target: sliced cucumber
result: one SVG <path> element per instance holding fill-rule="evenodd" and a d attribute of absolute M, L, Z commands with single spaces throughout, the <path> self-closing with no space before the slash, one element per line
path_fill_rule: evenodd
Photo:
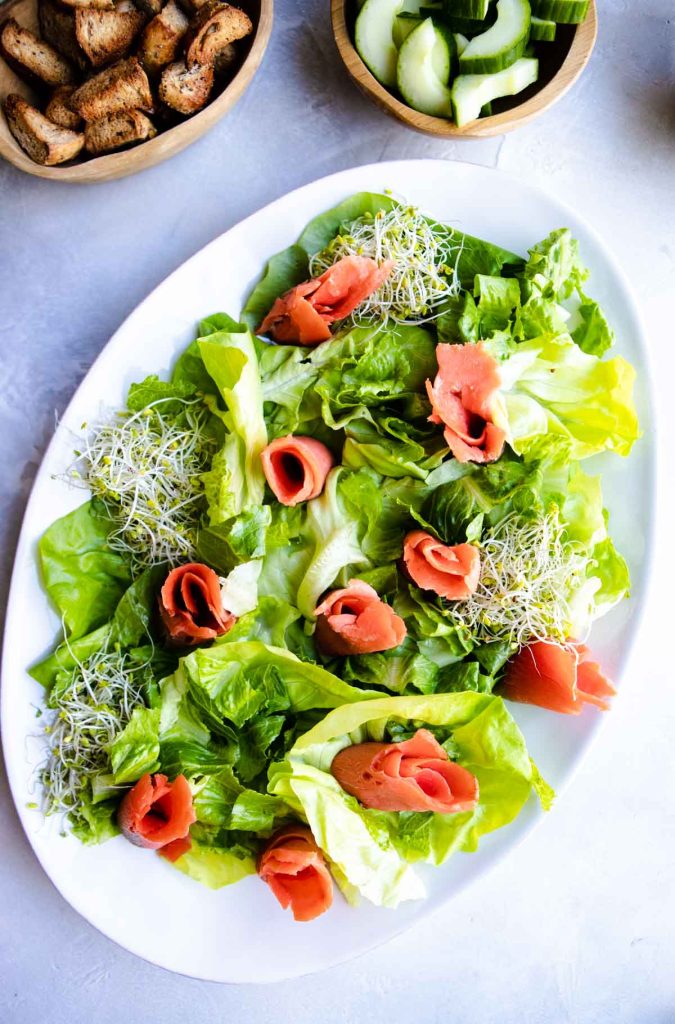
<path fill-rule="evenodd" d="M 587 14 L 590 0 L 532 0 L 532 13 L 540 18 L 564 24 L 577 24 L 583 22 Z"/>
<path fill-rule="evenodd" d="M 460 127 L 478 118 L 483 107 L 488 103 L 496 99 L 517 94 L 536 81 L 538 74 L 538 61 L 533 58 L 520 58 L 517 62 L 502 72 L 485 75 L 461 75 L 456 78 L 452 87 L 452 105 L 455 123 Z"/>
<path fill-rule="evenodd" d="M 393 39 L 395 46 L 399 49 L 410 33 L 422 22 L 423 18 L 417 15 L 407 12 L 403 12 L 395 18 L 393 29 Z"/>
<path fill-rule="evenodd" d="M 396 69 L 398 52 L 393 39 L 394 22 L 403 5 L 403 0 L 366 0 L 357 17 L 355 27 L 355 43 L 357 51 L 373 75 L 385 86 L 393 87 L 396 83 Z"/>
<path fill-rule="evenodd" d="M 530 39 L 534 41 L 555 41 L 557 24 L 554 21 L 543 19 L 534 15 L 531 17 L 530 32 Z"/>
<path fill-rule="evenodd" d="M 447 10 L 454 15 L 463 18 L 483 20 L 486 17 L 491 0 L 445 0 Z"/>
<path fill-rule="evenodd" d="M 469 37 L 483 32 L 496 21 L 496 12 L 495 3 L 490 3 L 485 19 L 468 18 L 457 14 L 454 0 L 443 0 L 443 21 L 452 31 L 459 32 Z M 428 8 L 422 8 L 420 13 L 427 13 Z"/>
<path fill-rule="evenodd" d="M 451 94 L 448 85 L 452 63 L 452 51 L 446 34 L 435 26 L 432 18 L 427 18 L 407 37 L 400 50 L 397 69 L 397 81 L 399 90 L 405 101 L 414 109 L 429 115 L 450 118 L 452 114 Z"/>
<path fill-rule="evenodd" d="M 461 55 L 469 44 L 469 40 L 466 36 L 458 32 L 454 34 L 455 44 L 458 56 L 462 56 Z"/>
<path fill-rule="evenodd" d="M 497 19 L 494 25 L 486 31 L 472 39 L 460 58 L 460 73 L 465 74 L 489 74 L 499 72 L 511 66 L 522 56 L 529 37 L 531 12 L 528 0 L 497 0 Z"/>

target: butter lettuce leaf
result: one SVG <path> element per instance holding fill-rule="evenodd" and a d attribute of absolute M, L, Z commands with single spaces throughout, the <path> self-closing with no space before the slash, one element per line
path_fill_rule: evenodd
<path fill-rule="evenodd" d="M 522 736 L 500 697 L 465 692 L 417 697 L 387 697 L 336 709 L 296 741 L 282 762 L 270 766 L 268 792 L 280 797 L 307 820 L 317 841 L 337 870 L 336 878 L 345 884 L 348 897 L 359 893 L 379 905 L 395 906 L 402 900 L 420 896 L 421 887 L 406 865 L 420 859 L 439 864 L 456 850 L 475 850 L 481 836 L 511 822 L 521 811 L 533 790 L 542 789 L 539 774 L 535 773 Z M 367 809 L 343 791 L 330 772 L 331 761 L 340 750 L 352 743 L 388 739 L 391 724 L 414 729 L 422 726 L 441 727 L 452 741 L 453 757 L 479 779 L 480 799 L 475 810 L 453 815 L 379 812 Z"/>

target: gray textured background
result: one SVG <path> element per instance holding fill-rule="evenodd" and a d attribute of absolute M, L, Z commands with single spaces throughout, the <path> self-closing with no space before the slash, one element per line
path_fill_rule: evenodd
<path fill-rule="evenodd" d="M 429 156 L 499 166 L 545 187 L 576 206 L 611 244 L 639 295 L 649 328 L 663 439 L 673 436 L 675 258 L 675 16 L 674 0 L 603 0 L 597 51 L 580 83 L 555 109 L 514 135 L 478 142 L 446 143 L 418 136 L 386 119 L 349 84 L 332 46 L 326 0 L 278 0 L 274 34 L 262 70 L 238 107 L 205 138 L 169 162 L 131 179 L 88 187 L 41 182 L 0 163 L 0 540 L 3 562 L 0 601 L 4 604 L 14 544 L 27 494 L 57 414 L 119 323 L 164 276 L 209 240 L 276 196 L 328 172 L 381 159 Z M 672 453 L 664 443 L 660 504 L 664 514 L 652 600 L 622 693 L 605 730 L 555 814 L 511 859 L 424 924 L 381 950 L 325 974 L 268 988 L 221 987 L 172 976 L 133 957 L 100 936 L 65 904 L 40 869 L 19 827 L 3 777 L 0 781 L 0 1021 L 4 1024 L 116 1024 L 282 1020 L 340 1022 L 451 1021 L 455 1024 L 675 1022 L 675 812 L 672 798 L 675 707 L 666 639 L 672 629 L 672 545 L 665 531 L 675 495 Z"/>

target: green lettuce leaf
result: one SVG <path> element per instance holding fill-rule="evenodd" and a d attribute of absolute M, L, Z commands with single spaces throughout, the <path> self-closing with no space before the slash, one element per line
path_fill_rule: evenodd
<path fill-rule="evenodd" d="M 160 748 L 159 739 L 160 710 L 137 706 L 133 711 L 130 719 L 125 728 L 117 735 L 110 748 L 110 757 L 115 785 L 128 784 L 134 782 L 147 772 L 152 773 L 158 769 Z"/>
<path fill-rule="evenodd" d="M 210 469 L 202 477 L 208 504 L 208 516 L 211 527 L 224 522 L 245 510 L 262 505 L 265 483 L 260 456 L 267 442 L 267 434 L 263 416 L 262 394 L 255 343 L 252 335 L 239 324 L 238 329 L 217 331 L 199 339 L 197 345 L 206 370 L 216 385 L 227 410 L 220 415 L 227 431 L 223 448 L 215 455 Z"/>
<path fill-rule="evenodd" d="M 241 843 L 234 833 L 218 832 L 216 838 L 207 837 L 206 833 L 200 833 L 208 841 L 198 841 L 194 835 L 196 830 L 194 825 L 191 831 L 192 847 L 171 865 L 194 880 L 214 890 L 239 881 L 246 876 L 255 873 L 255 853 L 253 849 Z M 235 837 L 231 845 L 226 844 L 229 837 Z"/>
<path fill-rule="evenodd" d="M 336 869 L 337 881 L 346 883 L 348 896 L 357 892 L 379 905 L 395 906 L 402 900 L 422 894 L 405 864 L 422 859 L 439 864 L 456 849 L 475 850 L 481 836 L 514 820 L 535 787 L 541 788 L 539 776 L 535 774 L 522 735 L 499 697 L 467 692 L 418 697 L 383 698 L 336 709 L 298 739 L 283 761 L 270 766 L 268 792 L 280 797 L 307 820 L 318 842 Z M 365 808 L 343 791 L 329 771 L 334 755 L 352 743 L 386 739 L 388 726 L 392 721 L 416 728 L 426 725 L 450 731 L 455 759 L 479 779 L 480 799 L 475 810 L 453 815 L 377 812 Z"/>
<path fill-rule="evenodd" d="M 586 354 L 566 335 L 543 337 L 523 342 L 500 366 L 507 427 L 512 447 L 519 454 L 527 451 L 536 439 L 549 433 L 561 435 L 569 440 L 571 459 L 582 459 L 607 449 L 626 456 L 640 434 L 633 398 L 634 368 L 621 357 L 605 360 Z"/>
<path fill-rule="evenodd" d="M 263 557 L 265 553 L 267 531 L 272 519 L 270 506 L 262 505 L 245 510 L 237 516 L 216 525 L 199 530 L 196 545 L 199 558 L 220 573 L 224 575 L 230 572 L 236 565 Z"/>
<path fill-rule="evenodd" d="M 57 520 L 47 529 L 38 542 L 38 559 L 44 586 L 64 624 L 67 635 L 74 640 L 95 629 L 110 619 L 119 601 L 131 580 L 130 568 L 126 560 L 119 554 L 110 550 L 108 539 L 113 526 L 90 501 Z"/>

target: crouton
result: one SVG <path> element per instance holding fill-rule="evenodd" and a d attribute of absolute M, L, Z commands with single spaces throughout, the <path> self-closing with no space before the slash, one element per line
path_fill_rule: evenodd
<path fill-rule="evenodd" d="M 219 52 L 230 44 L 247 36 L 252 32 L 252 24 L 248 15 L 238 8 L 216 0 L 210 0 L 199 11 L 194 20 L 186 41 L 186 63 L 189 70 L 198 65 L 213 64 Z"/>
<path fill-rule="evenodd" d="M 197 65 L 192 69 L 188 69 L 184 61 L 177 61 L 168 66 L 162 73 L 159 89 L 159 97 L 167 106 L 181 114 L 188 115 L 195 113 L 205 105 L 209 98 L 213 86 L 214 72 L 212 65 Z"/>
<path fill-rule="evenodd" d="M 117 0 L 113 10 L 77 9 L 75 15 L 75 28 L 77 40 L 93 67 L 100 67 L 117 60 L 128 51 L 146 21 L 145 15 L 138 10 L 130 0 Z"/>
<path fill-rule="evenodd" d="M 149 74 L 157 74 L 168 64 L 174 61 L 178 48 L 188 28 L 189 23 L 187 18 L 175 0 L 170 0 L 164 8 L 144 29 L 138 52 L 138 56 Z"/>
<path fill-rule="evenodd" d="M 96 155 L 118 149 L 125 146 L 153 138 L 157 133 L 155 128 L 150 119 L 143 113 L 137 110 L 126 110 L 101 118 L 86 125 L 84 135 L 86 148 L 89 153 Z"/>
<path fill-rule="evenodd" d="M 74 90 L 74 86 L 62 86 L 54 90 L 44 111 L 46 117 L 56 125 L 76 131 L 81 127 L 82 120 L 78 114 L 71 109 L 70 100 Z"/>
<path fill-rule="evenodd" d="M 16 94 L 9 94 L 4 103 L 4 108 L 9 128 L 16 141 L 32 160 L 42 165 L 51 166 L 63 163 L 78 156 L 84 146 L 84 134 L 56 125 L 49 120 L 38 110 Z"/>
<path fill-rule="evenodd" d="M 160 13 L 166 0 L 135 0 L 137 7 L 146 15 L 151 18 Z"/>
<path fill-rule="evenodd" d="M 61 3 L 67 7 L 77 9 L 114 10 L 114 0 L 60 0 Z"/>
<path fill-rule="evenodd" d="M 87 122 L 94 121 L 122 110 L 137 109 L 152 111 L 153 102 L 147 75 L 137 58 L 133 57 L 119 62 L 94 76 L 77 89 L 71 97 L 71 107 Z"/>
<path fill-rule="evenodd" d="M 10 18 L 4 24 L 0 33 L 0 51 L 9 65 L 23 78 L 33 84 L 53 86 L 69 84 L 75 81 L 75 72 L 70 62 L 48 43 L 38 38 L 35 34 L 19 25 L 15 19 Z"/>
<path fill-rule="evenodd" d="M 214 69 L 216 76 L 221 76 L 231 70 L 237 59 L 237 49 L 235 45 L 231 43 L 222 48 L 216 55 L 214 63 Z"/>
<path fill-rule="evenodd" d="M 56 0 L 38 0 L 38 12 L 40 33 L 44 40 L 65 56 L 79 69 L 84 69 L 87 65 L 86 59 L 78 44 L 75 32 L 75 18 L 74 11 L 64 6 Z"/>

